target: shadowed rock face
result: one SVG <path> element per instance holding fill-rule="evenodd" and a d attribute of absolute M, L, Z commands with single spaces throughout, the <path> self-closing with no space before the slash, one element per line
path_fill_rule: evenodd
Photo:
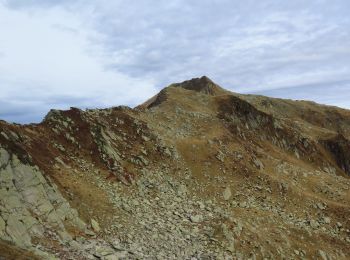
<path fill-rule="evenodd" d="M 338 134 L 338 135 L 330 139 L 322 141 L 327 150 L 331 153 L 334 159 L 339 167 L 340 168 L 349 175 L 350 175 L 350 141 L 343 136 L 342 134 Z"/>
<path fill-rule="evenodd" d="M 157 106 L 166 101 L 168 97 L 167 98 L 167 93 L 166 89 L 164 89 L 158 93 L 154 99 L 154 100 L 151 101 L 150 104 L 147 105 L 148 110 L 149 109 L 153 107 Z"/>
<path fill-rule="evenodd" d="M 349 191 L 350 183 L 349 172 L 350 111 L 308 102 L 277 99 L 259 96 L 236 94 L 223 89 L 204 76 L 168 86 L 157 95 L 135 109 L 124 107 L 83 110 L 72 108 L 66 111 L 51 110 L 41 124 L 15 125 L 0 121 L 0 256 L 16 258 L 19 252 L 38 255 L 46 259 L 55 256 L 60 259 L 284 259 L 304 258 L 345 259 L 350 258 L 349 219 L 350 210 Z"/>

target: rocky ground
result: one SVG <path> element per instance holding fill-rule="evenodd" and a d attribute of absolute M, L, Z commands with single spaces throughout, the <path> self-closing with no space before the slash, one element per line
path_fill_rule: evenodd
<path fill-rule="evenodd" d="M 125 107 L 85 111 L 73 108 L 67 111 L 52 110 L 40 124 L 18 125 L 0 121 L 0 259 L 130 259 L 350 259 L 350 111 L 316 104 L 311 102 L 274 99 L 261 96 L 241 95 L 224 90 L 206 77 L 171 85 L 143 104 L 133 109 Z"/>

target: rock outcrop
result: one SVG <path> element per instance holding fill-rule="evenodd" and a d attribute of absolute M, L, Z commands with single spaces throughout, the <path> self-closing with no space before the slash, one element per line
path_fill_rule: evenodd
<path fill-rule="evenodd" d="M 71 225 L 83 232 L 86 228 L 85 223 L 79 218 L 77 210 L 71 208 L 69 204 L 62 196 L 55 184 L 45 178 L 40 170 L 36 167 L 24 164 L 19 160 L 15 154 L 11 154 L 3 148 L 0 148 L 0 223 L 0 234 L 2 239 L 9 241 L 20 247 L 29 248 L 34 245 L 32 240 L 36 239 L 45 240 L 47 237 L 56 239 L 63 243 L 69 243 L 72 239 L 71 235 L 66 231 L 65 225 Z"/>
<path fill-rule="evenodd" d="M 346 139 L 342 134 L 338 134 L 332 138 L 320 141 L 324 144 L 324 145 L 326 149 L 330 152 L 333 158 L 341 169 L 349 175 L 350 175 L 350 140 Z"/>
<path fill-rule="evenodd" d="M 180 87 L 189 90 L 191 90 L 205 94 L 211 95 L 215 95 L 224 94 L 225 90 L 220 87 L 207 77 L 205 76 L 200 77 L 202 78 L 194 78 L 190 80 L 175 84 L 171 85 L 171 87 Z"/>

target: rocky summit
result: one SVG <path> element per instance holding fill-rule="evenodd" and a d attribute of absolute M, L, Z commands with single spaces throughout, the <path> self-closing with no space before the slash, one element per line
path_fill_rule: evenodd
<path fill-rule="evenodd" d="M 165 87 L 159 94 L 134 109 L 122 106 L 105 109 L 84 109 L 72 108 L 66 111 L 51 110 L 40 124 L 18 125 L 0 121 L 0 259 L 248 259 L 350 259 L 350 111 L 306 101 L 296 101 L 233 93 L 222 88 L 205 76 Z"/>

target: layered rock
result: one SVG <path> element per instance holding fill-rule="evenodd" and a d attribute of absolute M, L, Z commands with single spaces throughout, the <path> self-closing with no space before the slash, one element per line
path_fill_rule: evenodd
<path fill-rule="evenodd" d="M 15 154 L 11 154 L 3 148 L 0 148 L 0 159 L 1 157 L 0 175 L 0 238 L 11 242 L 21 247 L 29 248 L 34 245 L 32 240 L 37 239 L 44 240 L 47 236 L 51 237 L 53 236 L 59 241 L 63 243 L 67 243 L 71 241 L 72 237 L 66 230 L 65 225 L 72 225 L 82 232 L 86 229 L 86 224 L 80 219 L 76 210 L 70 207 L 67 201 L 58 190 L 55 184 L 45 178 L 42 173 L 37 167 L 28 165 L 22 163 Z M 50 229 L 51 233 L 47 234 Z"/>

